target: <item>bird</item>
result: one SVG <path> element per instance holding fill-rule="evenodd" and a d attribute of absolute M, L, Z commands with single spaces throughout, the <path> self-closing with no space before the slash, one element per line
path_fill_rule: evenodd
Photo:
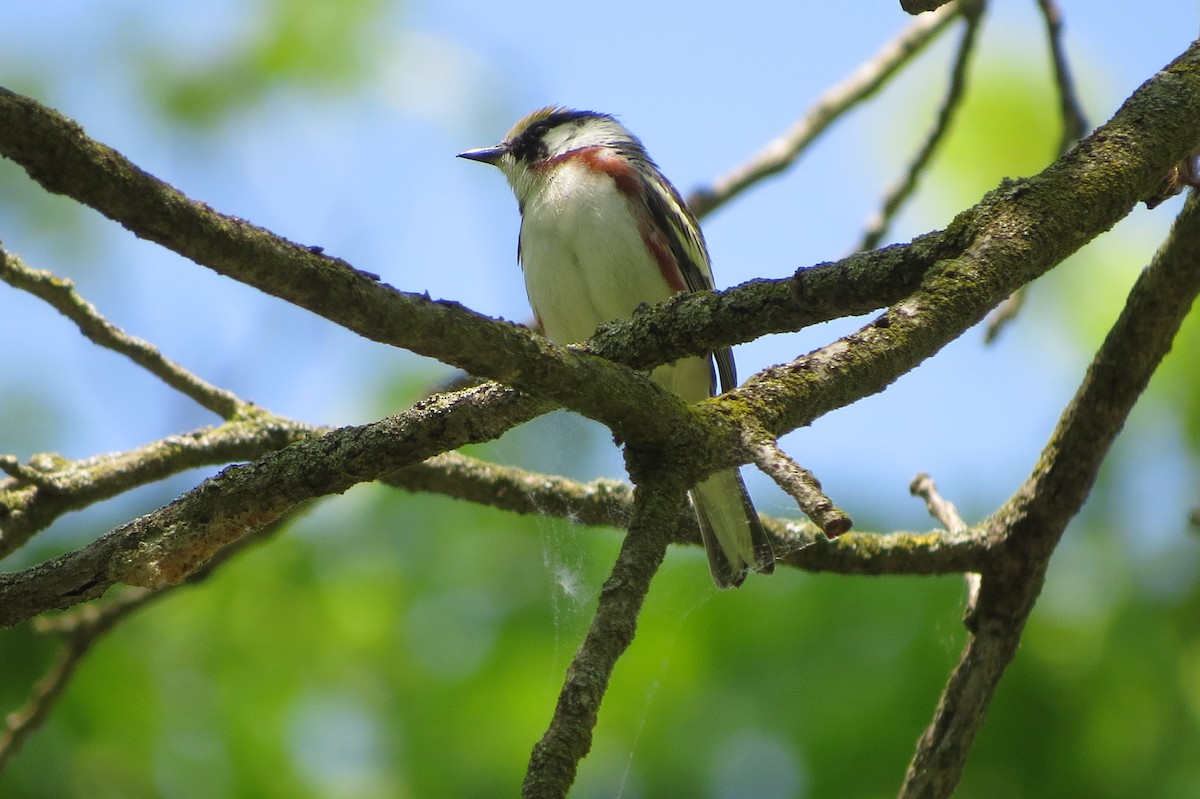
<path fill-rule="evenodd" d="M 458 157 L 496 166 L 504 174 L 518 202 L 521 220 L 517 254 L 537 329 L 555 344 L 574 344 L 588 339 L 602 323 L 631 317 L 640 307 L 661 302 L 678 293 L 714 289 L 710 259 L 700 226 L 679 193 L 650 158 L 640 140 L 611 114 L 549 105 L 522 118 L 497 145 L 459 152 Z M 716 586 L 722 589 L 741 585 L 750 569 L 769 574 L 774 568 L 774 553 L 738 470 L 728 468 L 701 481 L 688 493 Z M 652 370 L 651 379 L 692 404 L 716 394 L 718 373 L 722 392 L 734 388 L 737 382 L 731 349 L 723 348 L 703 357 L 688 357 Z"/>

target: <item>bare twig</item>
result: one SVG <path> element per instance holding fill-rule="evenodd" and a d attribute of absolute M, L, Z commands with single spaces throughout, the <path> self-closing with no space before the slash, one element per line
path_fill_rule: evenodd
<path fill-rule="evenodd" d="M 173 388 L 225 419 L 232 419 L 248 405 L 230 392 L 206 382 L 164 356 L 149 342 L 127 334 L 100 314 L 94 306 L 78 294 L 71 281 L 56 277 L 47 271 L 31 269 L 16 256 L 0 248 L 0 279 L 45 301 L 76 324 L 84 335 L 95 343 L 124 355 Z"/>
<path fill-rule="evenodd" d="M 21 463 L 14 455 L 2 455 L 0 459 L 0 470 L 8 474 L 17 482 L 44 489 L 52 489 L 57 488 L 53 470 L 39 469 L 34 463 L 26 464 Z"/>
<path fill-rule="evenodd" d="M 0 468 L 12 477 L 0 481 L 0 504 L 4 509 L 3 523 L 0 527 L 0 557 L 6 556 L 22 546 L 35 534 L 63 515 L 192 468 L 252 459 L 280 449 L 293 442 L 315 435 L 318 430 L 308 425 L 284 419 L 249 405 L 242 417 L 223 424 L 161 439 L 129 451 L 72 461 L 48 452 L 33 456 L 28 464 L 21 464 L 12 456 L 0 456 Z"/>
<path fill-rule="evenodd" d="M 1055 0 L 1037 0 L 1045 25 L 1054 70 L 1062 124 L 1062 132 L 1058 149 L 1059 154 L 1065 153 L 1076 141 L 1086 135 L 1087 121 L 1080 101 L 1077 95 L 1062 40 L 1062 21 L 1061 12 Z"/>
<path fill-rule="evenodd" d="M 743 432 L 743 443 L 753 458 L 754 463 L 767 474 L 786 492 L 796 500 L 800 508 L 822 531 L 829 538 L 836 538 L 851 529 L 853 523 L 849 515 L 835 505 L 825 493 L 816 477 L 784 452 L 773 437 L 761 429 L 748 426 Z"/>
<path fill-rule="evenodd" d="M 1200 288 L 1200 201 L 1191 196 L 1166 242 L 1131 290 L 1125 308 L 1096 355 L 1080 388 L 1062 415 L 1030 478 L 988 522 L 995 555 L 983 571 L 983 581 L 975 611 L 966 618 L 969 632 L 966 648 L 943 692 L 932 721 L 920 739 L 900 797 L 949 797 L 960 779 L 965 761 L 1002 675 L 1015 654 L 1024 626 L 1041 590 L 1049 560 L 1067 524 L 1084 501 L 1108 449 L 1172 341 Z"/>
<path fill-rule="evenodd" d="M 937 488 L 932 478 L 927 473 L 920 473 L 915 477 L 910 486 L 910 492 L 915 496 L 921 497 L 925 502 L 930 515 L 945 526 L 947 530 L 953 533 L 962 533 L 967 530 L 967 526 L 961 518 L 954 504 L 943 498 Z"/>
<path fill-rule="evenodd" d="M 1015 291 L 1007 298 L 988 316 L 984 331 L 984 344 L 993 344 L 1004 328 L 1018 316 L 1024 305 L 1027 295 L 1027 286 L 1022 286 Z"/>
<path fill-rule="evenodd" d="M 688 205 L 698 217 L 703 217 L 751 186 L 770 176 L 783 171 L 796 161 L 806 148 L 839 117 L 873 94 L 949 25 L 960 12 L 960 2 L 951 2 L 937 12 L 917 19 L 897 37 L 888 43 L 851 75 L 822 95 L 805 115 L 788 130 L 739 167 L 716 179 L 710 186 L 697 189 L 688 197 Z"/>
<path fill-rule="evenodd" d="M 966 83 L 966 76 L 971 57 L 974 52 L 985 4 L 979 0 L 961 1 L 957 7 L 966 21 L 952 68 L 950 81 L 932 129 L 910 164 L 902 181 L 889 192 L 879 213 L 869 222 L 859 250 L 871 250 L 878 246 L 895 216 L 904 203 L 913 193 L 920 177 L 930 162 L 935 151 L 948 132 L 952 121 L 962 102 Z"/>
<path fill-rule="evenodd" d="M 967 532 L 967 526 L 962 519 L 953 503 L 941 496 L 933 479 L 927 473 L 919 473 L 910 484 L 910 492 L 924 500 L 928 511 L 933 518 L 941 522 L 949 532 L 961 534 Z M 968 571 L 964 576 L 967 588 L 966 612 L 968 615 L 974 612 L 981 585 L 981 574 L 976 571 Z"/>
<path fill-rule="evenodd" d="M 563 477 L 489 463 L 457 452 L 446 452 L 382 478 L 383 482 L 404 490 L 439 493 L 522 514 L 542 515 L 565 519 L 584 525 L 604 525 L 623 528 L 628 525 L 633 498 L 633 488 L 625 481 L 600 479 L 583 484 Z M 690 529 L 695 526 L 691 516 L 685 513 L 681 517 Z"/>

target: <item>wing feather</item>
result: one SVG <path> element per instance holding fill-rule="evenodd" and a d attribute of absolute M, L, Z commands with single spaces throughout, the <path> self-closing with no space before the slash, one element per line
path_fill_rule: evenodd
<path fill-rule="evenodd" d="M 656 174 L 658 181 L 645 187 L 645 201 L 658 229 L 665 232 L 669 246 L 690 292 L 715 289 L 710 260 L 700 227 L 695 217 L 672 184 L 662 175 L 657 166 L 642 154 L 642 160 Z M 731 349 L 727 347 L 713 352 L 720 381 L 721 391 L 727 391 L 737 386 L 736 372 Z M 716 376 L 711 379 L 710 393 L 716 393 Z M 632 153 L 626 153 L 631 157 L 637 157 Z"/>

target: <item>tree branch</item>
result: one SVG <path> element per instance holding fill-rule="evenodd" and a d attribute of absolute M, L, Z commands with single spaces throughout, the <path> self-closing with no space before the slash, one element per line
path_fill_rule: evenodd
<path fill-rule="evenodd" d="M 565 797 L 574 781 L 579 763 L 589 751 L 599 708 L 616 662 L 633 641 L 638 616 L 654 576 L 661 565 L 670 539 L 666 532 L 672 529 L 684 502 L 684 486 L 662 487 L 640 482 L 634 492 L 633 518 L 612 572 L 601 591 L 598 606 L 585 639 L 570 665 L 549 728 L 533 749 L 522 789 L 523 799 L 545 799 Z"/>
<path fill-rule="evenodd" d="M 316 428 L 287 420 L 247 406 L 248 414 L 221 425 L 163 438 L 128 452 L 105 454 L 73 462 L 51 453 L 35 455 L 27 466 L 8 455 L 0 459 L 0 468 L 14 476 L 0 481 L 0 559 L 22 547 L 36 532 L 44 529 L 60 516 L 192 468 L 216 465 L 256 458 L 316 434 Z"/>
<path fill-rule="evenodd" d="M 889 192 L 879 213 L 869 222 L 859 249 L 868 250 L 876 248 L 882 240 L 896 214 L 915 190 L 920 177 L 931 161 L 934 153 L 947 134 L 964 97 L 968 67 L 975 48 L 985 6 L 981 0 L 960 0 L 956 7 L 966 22 L 951 71 L 950 81 L 933 126 L 908 168 L 902 181 Z"/>
<path fill-rule="evenodd" d="M 1086 117 L 1076 91 L 1062 40 L 1062 23 L 1061 12 L 1055 0 L 1036 0 L 1045 25 L 1049 49 L 1054 70 L 1062 128 L 1058 151 L 1063 154 L 1079 139 L 1086 133 L 1087 125 Z"/>
<path fill-rule="evenodd" d="M 743 442 L 750 453 L 756 466 L 769 476 L 786 492 L 796 500 L 800 508 L 822 531 L 829 538 L 836 538 L 851 529 L 853 523 L 850 517 L 825 494 L 817 478 L 783 451 L 776 440 L 760 429 L 749 427 L 743 431 Z"/>
<path fill-rule="evenodd" d="M 93 208 L 134 232 L 206 267 L 306 309 L 376 342 L 405 348 L 539 395 L 604 423 L 627 440 L 658 441 L 665 431 L 687 430 L 687 409 L 682 401 L 647 378 L 575 348 L 558 346 L 520 326 L 494 320 L 453 303 L 397 290 L 337 259 L 279 237 L 240 219 L 219 213 L 145 172 L 115 150 L 88 138 L 78 124 L 20 94 L 0 88 L 0 153 L 19 164 L 48 191 L 64 194 Z M 673 415 L 675 424 L 661 425 L 663 417 Z"/>
<path fill-rule="evenodd" d="M 1137 90 L 1110 121 L 1035 178 L 1004 184 L 955 220 L 946 235 L 965 237 L 967 244 L 962 254 L 933 268 L 918 289 L 860 330 L 793 362 L 765 369 L 745 382 L 742 387 L 700 407 L 726 402 L 732 415 L 750 413 L 775 436 L 808 424 L 824 413 L 881 390 L 981 319 L 988 310 L 1018 287 L 1036 278 L 1127 214 L 1200 139 L 1200 42 L 1196 42 L 1178 59 Z M 728 451 L 737 448 L 737 430 L 726 428 Z"/>
<path fill-rule="evenodd" d="M 82 333 L 93 342 L 125 356 L 173 388 L 227 421 L 251 407 L 232 393 L 206 382 L 164 356 L 149 342 L 127 334 L 104 318 L 94 306 L 77 293 L 70 281 L 56 277 L 48 271 L 33 270 L 0 246 L 0 279 L 45 301 L 77 325 Z"/>
<path fill-rule="evenodd" d="M 702 218 L 755 184 L 790 167 L 810 145 L 836 120 L 880 89 L 902 67 L 918 54 L 959 15 L 962 3 L 952 1 L 942 9 L 917 20 L 843 81 L 825 92 L 799 121 L 742 165 L 715 180 L 710 186 L 698 189 L 688 197 L 687 203 L 698 218 Z"/>
<path fill-rule="evenodd" d="M 658 444 L 685 447 L 716 441 L 724 445 L 703 448 L 711 457 L 696 470 L 734 465 L 740 448 L 741 417 L 748 413 L 775 436 L 808 423 L 823 413 L 877 391 L 944 345 L 1016 286 L 1034 278 L 1124 215 L 1200 138 L 1200 42 L 1135 93 L 1111 121 L 1036 178 L 1006 185 L 957 218 L 948 231 L 918 240 L 911 247 L 883 250 L 878 262 L 869 256 L 845 261 L 870 270 L 882 263 L 917 263 L 967 244 L 957 258 L 944 258 L 914 293 L 862 330 L 795 362 L 763 371 L 738 390 L 690 409 L 669 400 L 638 412 L 645 424 L 669 430 L 658 434 Z M 230 469 L 180 501 L 118 529 L 86 549 L 20 574 L 0 577 L 1 594 L 23 599 L 7 604 L 7 624 L 49 607 L 63 607 L 98 595 L 115 582 L 151 585 L 179 580 L 233 537 L 277 517 L 294 503 L 337 491 L 471 441 L 485 440 L 551 407 L 547 402 L 518 397 L 495 386 L 485 386 L 452 400 L 436 398 L 401 417 L 292 445 L 292 454 L 276 453 L 255 464 Z M 59 145 L 80 151 L 62 159 L 70 165 L 83 158 L 93 179 L 80 194 L 121 210 L 130 190 L 146 189 L 156 199 L 152 209 L 137 207 L 125 219 L 152 225 L 148 232 L 168 238 L 160 228 L 183 215 L 175 235 L 199 254 L 210 253 L 220 263 L 252 264 L 246 278 L 263 279 L 262 263 L 234 254 L 241 236 L 250 252 L 281 264 L 316 256 L 241 222 L 220 217 L 141 173 L 117 176 L 117 186 L 109 193 L 103 172 L 113 158 L 132 170 L 125 160 L 87 139 Z M 313 290 L 324 282 L 338 297 L 361 290 L 363 280 L 319 260 L 302 264 L 299 289 Z M 517 348 L 532 348 L 553 361 L 576 359 L 586 374 L 624 372 L 612 363 L 548 345 L 522 331 Z M 0 122 L 17 111 L 41 119 L 44 134 L 47 110 L 0 91 Z M 441 314 L 449 305 L 406 297 L 404 304 L 422 307 L 433 330 L 467 312 Z M 754 328 L 755 315 L 732 312 L 743 291 L 751 298 L 763 287 L 754 284 L 717 299 L 743 327 Z M 28 157 L 30 171 L 53 187 L 70 176 L 59 165 Z M 13 126 L 0 125 L 0 150 L 12 151 L 43 153 L 26 137 L 12 135 Z M 637 343 L 663 360 L 712 348 L 712 341 L 693 341 L 680 353 L 668 353 L 650 336 Z M 629 324 L 666 324 L 673 302 L 666 309 L 651 310 Z M 798 306 L 797 282 L 788 282 L 785 305 Z M 217 240 L 206 244 L 190 223 L 199 224 Z M 58 117 L 58 133 L 79 130 Z M 316 473 L 297 473 L 309 457 Z M 896 288 L 907 277 L 874 283 Z M 364 304 L 382 311 L 379 295 Z M 166 221 L 144 217 L 156 208 Z M 679 427 L 663 424 L 680 412 Z M 435 337 L 428 330 L 415 334 L 422 341 Z M 367 280 L 374 291 L 398 295 Z M 477 351 L 493 352 L 496 340 Z M 363 319 L 351 309 L 347 321 Z"/>
<path fill-rule="evenodd" d="M 387 484 L 409 491 L 430 491 L 518 513 L 552 516 L 581 525 L 627 528 L 632 512 L 633 490 L 627 483 L 600 479 L 584 485 L 561 477 L 483 462 L 455 452 L 445 453 L 382 478 Z M 808 571 L 863 575 L 896 574 L 930 575 L 959 573 L 980 568 L 988 551 L 978 532 L 967 529 L 921 533 L 899 532 L 882 533 L 861 531 L 828 540 L 813 523 L 762 516 L 762 520 L 781 563 Z M 678 518 L 670 542 L 702 545 L 691 509 L 684 508 Z"/>
<path fill-rule="evenodd" d="M 1109 447 L 1166 352 L 1200 289 L 1200 205 L 1194 193 L 1188 200 L 1169 237 L 1131 291 L 1124 310 L 1097 353 L 1079 390 L 1063 413 L 1030 478 L 986 525 L 994 554 L 984 569 L 976 608 L 967 618 L 968 643 L 944 690 L 932 722 L 920 739 L 900 797 L 950 797 L 961 776 L 965 761 L 1001 677 L 1014 656 L 1026 622 L 1042 586 L 1048 562 L 1067 525 L 1087 496 Z"/>

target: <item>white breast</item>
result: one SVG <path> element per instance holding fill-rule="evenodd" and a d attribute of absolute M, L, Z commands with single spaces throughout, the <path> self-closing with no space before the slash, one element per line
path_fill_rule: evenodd
<path fill-rule="evenodd" d="M 636 218 L 612 177 L 589 169 L 586 165 L 567 162 L 559 166 L 525 201 L 521 233 L 522 264 L 529 301 L 541 320 L 547 337 L 561 344 L 586 340 L 602 322 L 629 317 L 640 304 L 661 302 L 672 294 L 652 256 L 643 243 Z"/>

